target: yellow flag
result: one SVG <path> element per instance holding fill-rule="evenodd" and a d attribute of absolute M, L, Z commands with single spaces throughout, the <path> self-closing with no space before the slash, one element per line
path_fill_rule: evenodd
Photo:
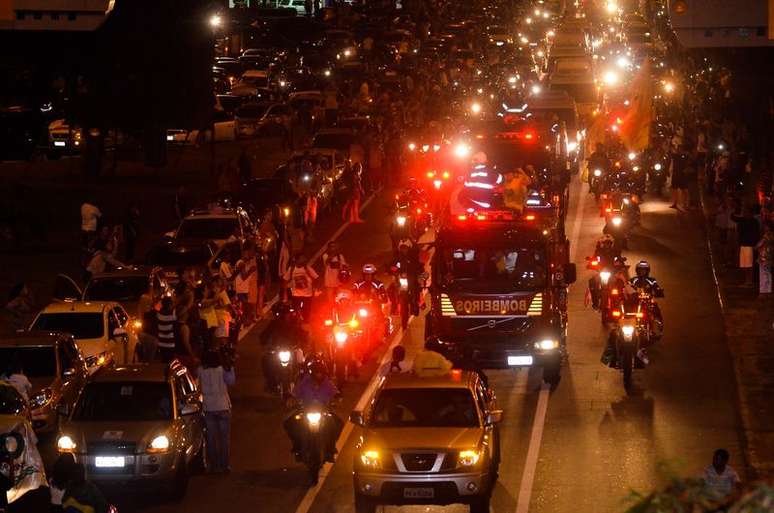
<path fill-rule="evenodd" d="M 653 80 L 651 76 L 649 60 L 645 60 L 631 85 L 633 96 L 630 100 L 630 108 L 623 120 L 620 131 L 621 139 L 629 151 L 640 151 L 648 147 L 649 141 L 649 135 L 652 118 Z"/>

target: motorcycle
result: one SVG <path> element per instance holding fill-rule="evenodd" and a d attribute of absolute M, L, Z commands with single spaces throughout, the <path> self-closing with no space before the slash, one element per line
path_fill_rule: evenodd
<path fill-rule="evenodd" d="M 624 217 L 620 209 L 621 208 L 607 208 L 605 214 L 605 218 L 606 222 L 603 231 L 604 234 L 608 234 L 612 236 L 614 240 L 615 247 L 620 250 L 628 248 L 628 236 L 629 224 Z"/>
<path fill-rule="evenodd" d="M 299 355 L 300 350 L 296 348 L 280 346 L 269 351 L 270 372 L 272 372 L 274 392 L 278 394 L 283 403 L 292 398 L 292 392 L 296 379 L 300 362 L 303 361 L 303 355 Z"/>
<path fill-rule="evenodd" d="M 620 370 L 623 375 L 624 386 L 627 390 L 631 389 L 633 372 L 637 368 L 643 368 L 648 363 L 642 350 L 642 336 L 643 328 L 642 317 L 636 312 L 626 312 L 622 309 L 618 310 L 620 321 L 610 335 L 607 346 L 602 358 L 603 363 L 610 367 Z"/>
<path fill-rule="evenodd" d="M 596 168 L 591 171 L 590 182 L 590 191 L 594 194 L 596 202 L 599 203 L 602 193 L 604 178 L 603 179 L 604 171 L 600 168 Z"/>
<path fill-rule="evenodd" d="M 295 419 L 302 422 L 304 427 L 303 436 L 304 442 L 301 453 L 301 459 L 306 466 L 312 487 L 318 484 L 319 478 L 319 472 L 325 461 L 326 440 L 325 440 L 327 425 L 331 420 L 331 413 L 324 408 L 316 405 L 314 407 L 302 408 L 295 414 Z"/>

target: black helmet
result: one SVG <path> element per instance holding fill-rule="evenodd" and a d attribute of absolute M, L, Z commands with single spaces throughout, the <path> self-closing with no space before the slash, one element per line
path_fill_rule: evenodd
<path fill-rule="evenodd" d="M 351 277 L 351 273 L 348 268 L 344 268 L 339 270 L 338 275 L 338 279 L 339 283 L 343 285 L 348 283 L 350 281 Z"/>
<path fill-rule="evenodd" d="M 290 318 L 294 316 L 296 312 L 291 303 L 284 301 L 279 301 L 272 306 L 271 310 L 274 318 L 282 320 Z"/>
<path fill-rule="evenodd" d="M 650 265 L 646 260 L 642 260 L 638 262 L 635 268 L 636 275 L 641 278 L 648 278 L 650 273 Z"/>
<path fill-rule="evenodd" d="M 310 375 L 321 373 L 327 375 L 328 373 L 328 368 L 321 354 L 314 354 L 307 363 L 307 368 Z"/>

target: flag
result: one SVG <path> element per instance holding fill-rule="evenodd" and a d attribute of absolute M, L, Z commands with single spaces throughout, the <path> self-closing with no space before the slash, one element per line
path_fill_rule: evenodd
<path fill-rule="evenodd" d="M 629 151 L 641 151 L 649 146 L 649 135 L 652 118 L 653 80 L 651 76 L 649 60 L 645 60 L 630 86 L 633 96 L 630 100 L 630 108 L 623 120 L 620 130 L 621 139 Z"/>

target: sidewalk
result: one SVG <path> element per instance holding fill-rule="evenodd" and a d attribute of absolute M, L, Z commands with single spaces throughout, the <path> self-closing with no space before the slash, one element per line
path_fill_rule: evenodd
<path fill-rule="evenodd" d="M 740 271 L 724 267 L 717 235 L 711 228 L 707 234 L 712 253 L 713 266 L 718 284 L 727 339 L 735 370 L 739 400 L 739 410 L 744 430 L 748 463 L 753 477 L 765 477 L 774 475 L 774 392 L 774 298 L 760 299 L 756 288 L 742 287 Z M 715 199 L 702 196 L 702 202 L 705 219 L 714 219 Z M 706 226 L 710 227 L 714 224 L 708 221 Z"/>

